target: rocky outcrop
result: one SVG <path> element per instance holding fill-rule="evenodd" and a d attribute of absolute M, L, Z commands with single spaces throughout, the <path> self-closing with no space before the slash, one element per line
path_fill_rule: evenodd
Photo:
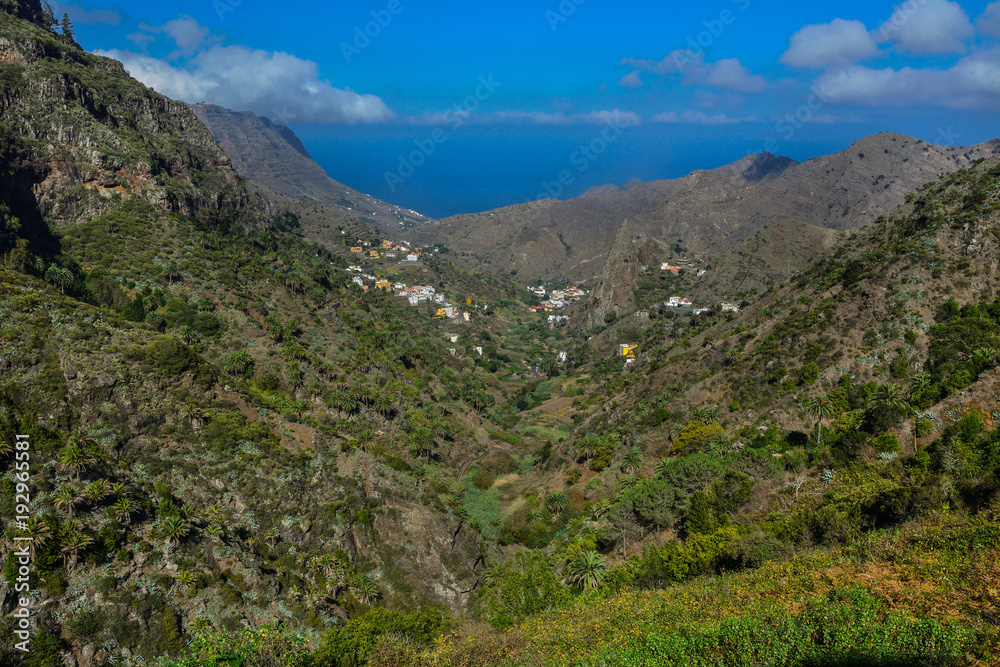
<path fill-rule="evenodd" d="M 579 320 L 579 326 L 584 329 L 602 326 L 611 320 L 610 316 L 613 312 L 615 320 L 620 315 L 630 312 L 636 308 L 635 287 L 644 266 L 657 262 L 666 250 L 661 244 L 636 230 L 627 218 L 619 228 L 594 287 L 583 305 L 582 316 Z"/>

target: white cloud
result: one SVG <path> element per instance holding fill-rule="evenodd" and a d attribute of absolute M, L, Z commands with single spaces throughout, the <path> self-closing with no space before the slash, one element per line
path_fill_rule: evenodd
<path fill-rule="evenodd" d="M 748 122 L 757 122 L 760 120 L 755 117 L 737 118 L 722 114 L 710 115 L 700 111 L 687 110 L 681 114 L 674 112 L 663 113 L 655 115 L 650 118 L 651 122 L 659 123 L 682 124 L 711 125 L 730 125 Z"/>
<path fill-rule="evenodd" d="M 164 24 L 163 31 L 169 35 L 183 53 L 190 54 L 205 43 L 209 35 L 209 29 L 200 25 L 196 20 L 189 16 L 182 16 Z"/>
<path fill-rule="evenodd" d="M 135 44 L 139 48 L 144 49 L 146 44 L 156 41 L 156 37 L 151 34 L 143 32 L 136 32 L 126 36 L 127 39 Z"/>
<path fill-rule="evenodd" d="M 837 18 L 829 23 L 805 26 L 792 35 L 788 50 L 781 56 L 780 61 L 794 67 L 819 68 L 856 62 L 878 54 L 878 46 L 862 22 L 854 20 L 846 20 Z"/>
<path fill-rule="evenodd" d="M 904 68 L 897 70 L 891 68 L 875 69 L 856 66 L 822 75 L 814 87 L 825 100 L 836 103 L 851 103 L 872 106 L 901 106 L 919 103 L 954 109 L 1000 109 L 1000 47 L 978 52 L 959 60 L 953 67 L 944 70 Z"/>
<path fill-rule="evenodd" d="M 980 32 L 996 37 L 1000 37 L 1000 0 L 996 0 L 988 5 L 983 13 L 976 21 L 976 25 Z"/>
<path fill-rule="evenodd" d="M 693 62 L 693 59 L 687 55 L 687 50 L 679 49 L 671 52 L 660 61 L 654 61 L 646 59 L 626 58 L 622 58 L 619 63 L 620 66 L 628 66 L 640 71 L 648 72 L 661 77 L 665 77 L 674 74 L 679 73 L 685 65 Z"/>
<path fill-rule="evenodd" d="M 380 122 L 390 118 L 394 115 L 378 96 L 362 95 L 348 89 L 335 88 L 330 82 L 318 79 L 318 65 L 286 53 L 257 50 L 241 46 L 217 46 L 200 52 L 180 66 L 144 55 L 115 49 L 96 53 L 120 60 L 133 77 L 166 95 L 190 103 L 208 101 L 239 111 L 248 110 L 286 124 L 291 122 L 308 124 Z"/>
<path fill-rule="evenodd" d="M 634 71 L 622 77 L 618 84 L 619 86 L 632 89 L 635 89 L 643 86 L 643 82 L 638 71 Z"/>
<path fill-rule="evenodd" d="M 726 59 L 705 65 L 702 82 L 708 85 L 735 90 L 741 92 L 759 92 L 767 88 L 767 84 L 761 76 L 752 74 L 738 59 Z"/>
<path fill-rule="evenodd" d="M 638 72 L 647 72 L 663 78 L 676 74 L 682 74 L 684 85 L 700 85 L 731 89 L 741 92 L 759 92 L 767 88 L 767 83 L 761 76 L 755 75 L 736 59 L 726 59 L 711 63 L 706 63 L 702 54 L 696 54 L 684 49 L 678 49 L 670 52 L 666 57 L 659 61 L 645 59 L 625 58 L 620 60 L 619 65 L 632 67 L 634 71 L 621 79 L 618 85 L 622 87 L 635 88 L 642 84 Z"/>
<path fill-rule="evenodd" d="M 876 33 L 881 41 L 887 41 L 908 52 L 921 54 L 940 53 L 957 53 L 966 51 L 964 41 L 972 37 L 975 31 L 965 10 L 956 2 L 949 0 L 915 0 L 898 5 L 894 13 L 879 29 Z"/>

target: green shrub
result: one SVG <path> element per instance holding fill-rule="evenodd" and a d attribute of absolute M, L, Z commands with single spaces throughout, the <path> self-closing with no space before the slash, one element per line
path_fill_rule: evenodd
<path fill-rule="evenodd" d="M 197 367 L 199 361 L 197 355 L 188 347 L 177 339 L 167 336 L 162 336 L 157 338 L 145 348 L 148 359 L 159 371 L 167 375 L 177 375 Z"/>
<path fill-rule="evenodd" d="M 877 453 L 888 452 L 886 453 L 900 452 L 900 444 L 896 435 L 889 433 L 883 433 L 872 440 L 872 446 Z"/>

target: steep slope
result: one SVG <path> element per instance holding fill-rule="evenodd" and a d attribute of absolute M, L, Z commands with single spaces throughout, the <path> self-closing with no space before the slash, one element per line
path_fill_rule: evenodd
<path fill-rule="evenodd" d="M 578 327 L 588 329 L 604 325 L 609 319 L 613 321 L 621 314 L 632 312 L 636 308 L 635 291 L 642 267 L 656 261 L 666 250 L 659 243 L 640 234 L 636 234 L 629 220 L 624 220 L 609 251 L 604 267 L 595 282 L 594 287 L 582 305 L 582 311 Z"/>
<path fill-rule="evenodd" d="M 0 467 L 14 471 L 14 434 L 31 436 L 33 506 L 26 526 L 14 523 L 15 487 L 5 483 L 0 495 L 4 577 L 0 582 L 0 664 L 20 665 L 8 613 L 17 605 L 9 555 L 15 537 L 29 537 L 34 548 L 30 612 L 35 664 L 67 663 L 87 667 L 178 652 L 195 628 L 230 628 L 279 620 L 317 633 L 380 605 L 408 611 L 431 605 L 457 614 L 465 610 L 483 567 L 484 540 L 458 513 L 462 484 L 453 476 L 467 460 L 497 448 L 482 425 L 491 404 L 505 401 L 506 385 L 466 363 L 483 324 L 477 319 L 441 322 L 402 299 L 354 284 L 343 246 L 334 251 L 304 240 L 297 205 L 258 189 L 237 174 L 202 122 L 186 107 L 131 80 L 117 61 L 92 55 L 29 18 L 41 15 L 38 2 L 5 3 L 0 14 L 0 253 L 0 305 L 5 343 L 0 358 Z M 510 298 L 514 286 L 494 278 L 484 282 L 433 257 L 413 267 L 365 266 L 397 280 L 433 282 L 450 299 L 466 305 Z M 384 236 L 313 206 L 310 214 L 378 248 Z M 449 355 L 442 329 L 462 331 L 461 357 Z M 508 362 L 520 365 L 522 356 L 508 349 Z"/>
<path fill-rule="evenodd" d="M 407 226 L 427 222 L 427 219 L 414 211 L 386 203 L 352 189 L 330 178 L 312 158 L 298 138 L 288 127 L 274 124 L 249 112 L 237 112 L 209 103 L 189 105 L 194 113 L 204 122 L 220 146 L 232 160 L 234 169 L 250 180 L 274 192 L 296 200 L 328 207 L 346 216 L 375 224 L 388 233 L 397 234 Z"/>
<path fill-rule="evenodd" d="M 530 280 L 540 278 L 579 281 L 593 278 L 598 273 L 622 219 L 629 218 L 637 231 L 670 244 L 678 243 L 692 252 L 721 256 L 737 248 L 766 225 L 787 219 L 838 231 L 857 229 L 896 207 L 910 191 L 948 171 L 963 167 L 1000 149 L 1000 140 L 968 148 L 935 146 L 906 136 L 884 133 L 859 140 L 844 151 L 800 163 L 767 154 L 749 156 L 733 164 L 711 170 L 700 170 L 680 179 L 644 183 L 616 191 L 599 190 L 569 201 L 546 200 L 473 215 L 458 216 L 412 230 L 409 237 L 422 243 L 444 242 L 461 260 L 494 271 L 517 271 L 517 275 Z"/>

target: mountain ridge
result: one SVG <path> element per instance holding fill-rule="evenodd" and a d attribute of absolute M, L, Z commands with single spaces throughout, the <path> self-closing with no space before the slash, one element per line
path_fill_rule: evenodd
<path fill-rule="evenodd" d="M 749 155 L 731 164 L 711 169 L 697 170 L 676 179 L 635 184 L 627 189 L 603 190 L 570 200 L 545 200 L 498 209 L 480 214 L 453 216 L 409 230 L 407 238 L 421 244 L 442 243 L 449 247 L 457 261 L 492 272 L 514 272 L 528 280 L 547 279 L 572 282 L 594 279 L 622 221 L 627 216 L 638 230 L 668 243 L 679 242 L 690 251 L 719 257 L 731 252 L 765 225 L 785 218 L 837 231 L 855 230 L 896 207 L 910 191 L 933 178 L 1000 151 L 1000 139 L 964 148 L 935 146 L 903 135 L 883 133 L 860 139 L 842 151 L 800 162 L 765 154 Z"/>
<path fill-rule="evenodd" d="M 290 128 L 272 123 L 269 119 L 257 116 L 251 112 L 236 112 L 211 103 L 188 104 L 188 106 L 210 131 L 220 146 L 230 158 L 236 171 L 257 184 L 281 195 L 303 202 L 327 207 L 344 215 L 377 225 L 382 231 L 398 234 L 404 227 L 427 222 L 427 218 L 414 211 L 383 202 L 331 179 L 313 159 L 306 148 Z"/>

